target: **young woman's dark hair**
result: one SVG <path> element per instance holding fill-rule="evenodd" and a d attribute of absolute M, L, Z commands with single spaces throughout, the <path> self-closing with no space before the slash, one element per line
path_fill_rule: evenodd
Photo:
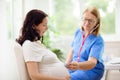
<path fill-rule="evenodd" d="M 41 40 L 41 38 L 43 42 L 43 36 L 40 36 L 38 32 L 37 34 L 36 26 L 38 26 L 41 22 L 42 24 L 43 19 L 48 16 L 47 14 L 40 10 L 34 9 L 35 10 L 31 10 L 31 11 L 27 13 L 26 17 L 23 23 L 23 27 L 21 29 L 21 34 L 18 39 L 15 40 L 21 45 L 23 44 L 25 40 L 36 41 L 37 40 Z"/>

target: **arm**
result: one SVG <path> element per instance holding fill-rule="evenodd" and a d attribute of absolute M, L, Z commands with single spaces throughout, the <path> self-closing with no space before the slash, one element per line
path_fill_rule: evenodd
<path fill-rule="evenodd" d="M 72 61 L 73 51 L 73 49 L 71 49 L 69 53 L 65 62 L 66 66 Z"/>
<path fill-rule="evenodd" d="M 103 39 L 100 38 L 102 37 L 98 37 L 98 38 L 92 47 L 90 53 L 88 60 L 84 62 L 73 62 L 69 65 L 69 69 L 75 70 L 79 69 L 84 70 L 89 70 L 95 67 L 99 58 L 101 58 L 100 55 L 102 55 L 104 48 L 104 43 Z M 98 47 L 98 45 L 99 45 L 99 46 Z"/>
<path fill-rule="evenodd" d="M 65 77 L 61 77 L 49 76 L 45 74 L 41 74 L 38 69 L 38 65 L 37 62 L 33 62 L 29 61 L 31 62 L 26 62 L 27 66 L 28 72 L 32 80 L 69 80 L 70 79 L 69 76 L 66 75 Z"/>
<path fill-rule="evenodd" d="M 87 60 L 89 61 L 81 62 L 71 62 L 68 67 L 69 69 L 74 70 L 79 70 L 77 69 L 84 70 L 89 70 L 95 67 L 97 63 L 97 59 L 93 57 L 91 57 Z"/>

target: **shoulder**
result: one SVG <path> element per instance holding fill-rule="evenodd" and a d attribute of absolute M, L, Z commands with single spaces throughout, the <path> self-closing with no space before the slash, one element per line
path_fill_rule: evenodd
<path fill-rule="evenodd" d="M 37 47 L 36 43 L 29 40 L 27 40 L 23 43 L 22 47 L 25 48 L 32 48 Z"/>
<path fill-rule="evenodd" d="M 99 43 L 100 45 L 104 45 L 104 40 L 102 36 L 100 35 L 99 34 L 96 38 L 96 43 Z"/>
<path fill-rule="evenodd" d="M 79 27 L 75 32 L 76 33 L 80 33 L 78 32 L 82 33 L 82 31 Z"/>
<path fill-rule="evenodd" d="M 82 34 L 82 31 L 79 27 L 75 32 L 75 36 L 79 35 L 77 34 Z"/>
<path fill-rule="evenodd" d="M 90 37 L 90 39 L 94 39 L 95 40 L 104 42 L 103 37 L 100 35 L 96 35 L 98 36 L 91 34 Z"/>
<path fill-rule="evenodd" d="M 93 44 L 99 44 L 104 45 L 104 41 L 102 36 L 101 35 L 97 35 L 97 36 L 92 34 L 91 36 L 90 34 L 89 40 L 93 42 Z"/>
<path fill-rule="evenodd" d="M 102 36 L 100 35 L 98 35 L 97 38 L 97 40 L 104 42 L 104 40 Z"/>
<path fill-rule="evenodd" d="M 29 40 L 25 40 L 22 46 L 25 47 L 23 46 L 27 46 L 34 45 L 32 44 L 34 43 Z"/>

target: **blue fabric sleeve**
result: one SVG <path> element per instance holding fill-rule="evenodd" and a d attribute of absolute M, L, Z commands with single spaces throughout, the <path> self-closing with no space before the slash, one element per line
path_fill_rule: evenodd
<path fill-rule="evenodd" d="M 98 38 L 93 45 L 90 51 L 90 53 L 89 57 L 93 57 L 97 59 L 99 62 L 102 58 L 102 56 L 104 49 L 104 41 L 100 38 Z"/>

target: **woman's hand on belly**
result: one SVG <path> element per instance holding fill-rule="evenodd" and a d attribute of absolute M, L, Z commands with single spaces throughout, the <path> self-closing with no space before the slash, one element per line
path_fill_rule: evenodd
<path fill-rule="evenodd" d="M 70 80 L 70 75 L 66 75 L 65 78 L 66 80 Z"/>

